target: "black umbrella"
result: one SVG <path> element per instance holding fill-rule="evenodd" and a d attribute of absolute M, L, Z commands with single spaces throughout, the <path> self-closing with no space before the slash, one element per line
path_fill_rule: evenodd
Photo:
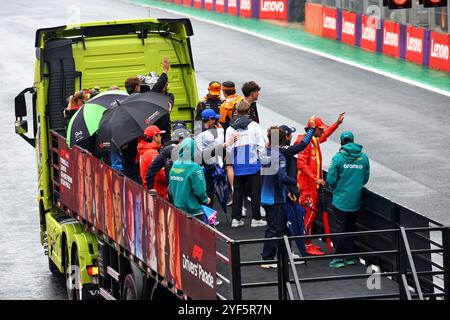
<path fill-rule="evenodd" d="M 112 108 L 115 102 L 129 97 L 126 91 L 108 91 L 98 95 L 92 99 L 91 99 L 73 115 L 69 122 L 67 130 L 67 143 L 71 149 L 76 144 L 78 144 L 94 135 L 97 131 L 103 114 L 106 110 Z"/>
<path fill-rule="evenodd" d="M 104 113 L 99 125 L 98 134 L 98 145 L 109 146 L 113 144 L 118 148 L 135 139 L 143 135 L 145 128 L 155 123 L 160 119 L 169 114 L 168 105 L 169 100 L 168 96 L 152 92 L 145 92 L 147 93 L 136 94 L 126 98 L 120 102 L 114 107 L 108 110 Z"/>

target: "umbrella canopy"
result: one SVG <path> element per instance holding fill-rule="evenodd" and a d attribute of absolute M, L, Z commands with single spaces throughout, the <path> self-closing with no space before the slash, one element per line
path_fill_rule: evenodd
<path fill-rule="evenodd" d="M 69 122 L 67 130 L 67 142 L 69 147 L 71 148 L 76 144 L 89 138 L 98 130 L 99 124 L 105 110 L 112 108 L 112 107 L 116 101 L 120 101 L 129 96 L 125 91 L 108 91 L 98 95 L 90 100 L 73 115 Z"/>
<path fill-rule="evenodd" d="M 129 96 L 127 92 L 122 90 L 109 90 L 111 91 L 106 91 L 97 95 L 91 99 L 86 102 L 91 103 L 93 103 L 102 106 L 106 109 L 110 109 L 113 105 L 114 106 L 113 102 L 117 101 L 121 101 L 128 97 Z"/>
<path fill-rule="evenodd" d="M 291 200 L 287 199 L 285 207 L 285 211 L 287 219 L 287 225 L 291 236 L 300 236 L 304 235 L 304 218 L 306 210 L 300 206 L 298 202 L 292 202 Z M 300 252 L 302 256 L 307 256 L 305 245 L 303 239 L 296 239 L 295 241 Z"/>
<path fill-rule="evenodd" d="M 169 114 L 168 105 L 169 100 L 168 96 L 152 92 L 148 92 L 130 96 L 118 103 L 118 105 L 106 111 L 99 124 L 98 137 L 98 145 L 109 146 L 112 144 L 119 148 L 136 138 L 142 136 L 146 127 L 153 124 L 163 117 Z"/>

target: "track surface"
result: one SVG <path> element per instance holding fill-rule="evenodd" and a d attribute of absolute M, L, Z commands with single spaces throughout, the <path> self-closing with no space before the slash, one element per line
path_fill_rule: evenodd
<path fill-rule="evenodd" d="M 284 122 L 301 127 L 312 114 L 320 115 L 328 124 L 335 120 L 339 112 L 346 111 L 347 117 L 342 128 L 324 145 L 325 163 L 338 151 L 338 134 L 344 130 L 352 130 L 372 161 L 372 178 L 369 185 L 371 189 L 443 223 L 450 223 L 448 211 L 450 204 L 450 132 L 447 128 L 450 121 L 450 98 L 387 78 L 300 51 L 234 31 L 193 20 L 194 34 L 192 43 L 200 94 L 204 93 L 207 83 L 211 80 L 233 80 L 240 86 L 245 80 L 255 80 L 263 87 L 260 100 L 264 126 Z M 0 105 L 3 121 L 0 125 L 0 160 L 1 165 L 0 202 L 0 250 L 2 257 L 0 268 L 0 299 L 63 299 L 65 292 L 60 282 L 47 271 L 47 260 L 39 243 L 39 224 L 35 196 L 37 187 L 34 150 L 14 134 L 14 96 L 24 88 L 32 85 L 34 65 L 34 33 L 37 28 L 63 25 L 74 21 L 71 14 L 80 10 L 80 21 L 106 20 L 142 17 L 175 17 L 168 13 L 113 0 L 87 1 L 65 1 L 45 0 L 37 2 L 22 1 L 9 1 L 7 10 L 0 11 L 0 27 L 2 34 L 0 41 Z"/>

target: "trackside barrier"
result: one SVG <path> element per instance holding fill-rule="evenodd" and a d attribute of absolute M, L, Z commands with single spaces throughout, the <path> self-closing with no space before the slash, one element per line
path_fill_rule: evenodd
<path fill-rule="evenodd" d="M 179 0 L 175 1 L 171 0 L 163 0 L 161 1 L 170 2 L 179 5 L 221 13 L 248 18 L 266 19 L 287 21 L 289 14 L 289 4 L 290 0 Z"/>
<path fill-rule="evenodd" d="M 305 6 L 305 30 L 316 35 L 340 41 L 350 45 L 357 46 L 367 51 L 377 52 L 394 57 L 404 59 L 410 62 L 421 64 L 440 71 L 450 72 L 450 35 L 436 32 L 410 25 L 405 25 L 392 21 L 379 19 L 374 17 L 355 13 L 340 9 L 332 8 L 313 3 L 307 2 Z"/>

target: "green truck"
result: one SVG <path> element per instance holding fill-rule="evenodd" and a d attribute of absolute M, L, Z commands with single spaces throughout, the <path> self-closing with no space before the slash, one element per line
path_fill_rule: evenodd
<path fill-rule="evenodd" d="M 167 293 L 162 286 L 155 291 L 155 281 L 144 275 L 142 265 L 132 262 L 124 251 L 110 239 L 102 243 L 101 237 L 108 239 L 107 234 L 77 218 L 73 211 L 58 199 L 59 185 L 57 176 L 59 171 L 57 137 L 64 138 L 66 127 L 63 111 L 67 105 L 67 98 L 79 90 L 96 86 L 105 91 L 112 86 L 124 87 L 125 79 L 153 71 L 160 72 L 162 57 L 170 57 L 171 67 L 169 74 L 169 91 L 177 97 L 170 116 L 172 121 L 179 120 L 193 122 L 193 112 L 198 98 L 190 40 L 193 32 L 189 19 L 138 19 L 118 21 L 96 22 L 41 29 L 37 30 L 35 43 L 36 53 L 34 84 L 17 95 L 15 99 L 15 131 L 36 149 L 37 168 L 39 185 L 37 199 L 39 204 L 40 224 L 40 238 L 48 257 L 49 268 L 53 273 L 66 275 L 68 299 L 87 299 L 96 298 L 101 294 L 106 298 L 142 298 L 151 291 L 153 298 Z M 31 95 L 32 125 L 28 129 L 27 112 L 27 95 Z M 111 278 L 117 280 L 106 289 L 98 290 L 102 279 Z M 65 144 L 63 138 L 59 144 Z M 105 254 L 109 257 L 106 263 Z"/>

